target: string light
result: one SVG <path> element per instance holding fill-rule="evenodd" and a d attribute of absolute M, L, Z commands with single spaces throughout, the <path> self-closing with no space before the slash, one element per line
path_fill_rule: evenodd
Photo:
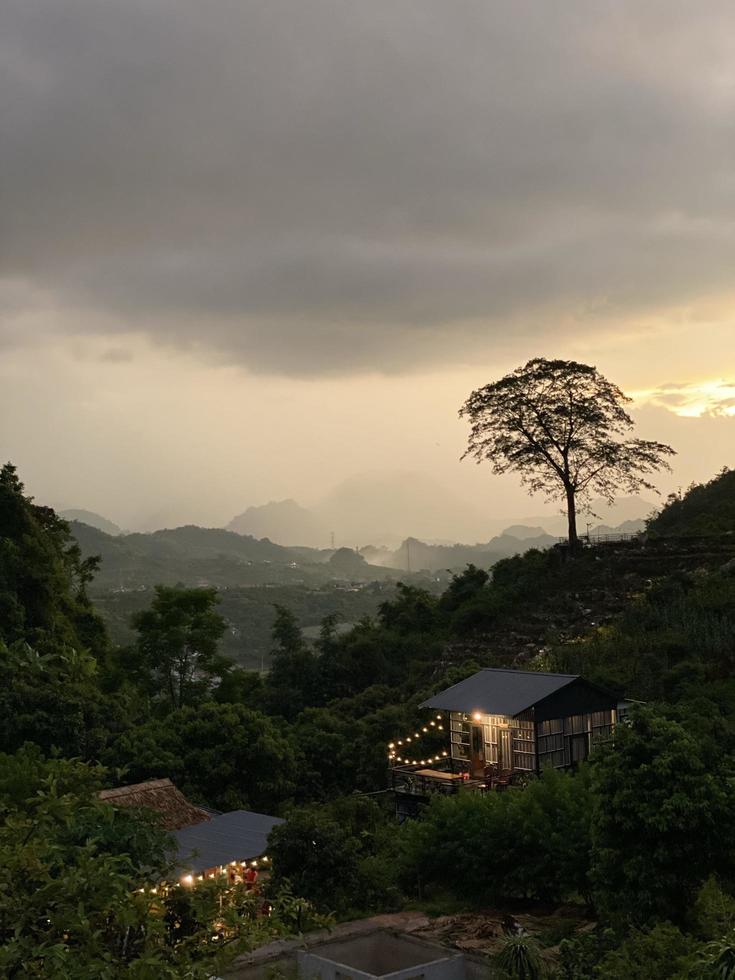
<path fill-rule="evenodd" d="M 424 759 L 413 759 L 406 757 L 399 751 L 399 747 L 406 747 L 416 740 L 422 738 L 421 733 L 431 734 L 429 729 L 433 728 L 438 731 L 443 731 L 442 715 L 438 714 L 435 720 L 431 720 L 428 725 L 421 728 L 421 732 L 417 731 L 412 735 L 405 736 L 405 738 L 388 743 L 388 750 L 387 754 L 389 761 L 395 764 L 416 765 L 424 765 L 439 762 L 443 758 L 447 758 L 449 753 L 445 751 Z"/>

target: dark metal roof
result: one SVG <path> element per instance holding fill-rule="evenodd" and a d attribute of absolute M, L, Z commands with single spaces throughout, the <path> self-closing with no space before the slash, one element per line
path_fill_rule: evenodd
<path fill-rule="evenodd" d="M 226 865 L 231 861 L 242 861 L 257 858 L 266 852 L 268 835 L 274 826 L 284 823 L 282 819 L 276 817 L 243 810 L 238 810 L 214 816 L 207 822 L 176 831 L 173 835 L 177 843 L 177 861 L 185 871 L 200 872 L 213 867 Z"/>
<path fill-rule="evenodd" d="M 514 716 L 530 708 L 548 696 L 578 679 L 578 675 L 485 668 L 422 703 L 421 707 L 469 713 L 477 711 L 484 714 Z"/>

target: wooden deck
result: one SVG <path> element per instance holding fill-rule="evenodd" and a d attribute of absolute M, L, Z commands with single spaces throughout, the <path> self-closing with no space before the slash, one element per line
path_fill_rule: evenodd
<path fill-rule="evenodd" d="M 451 771 L 448 764 L 446 768 L 428 768 L 420 766 L 402 765 L 391 767 L 391 782 L 392 788 L 396 793 L 421 797 L 429 797 L 437 795 L 454 795 L 460 792 L 482 790 L 485 786 L 484 780 L 466 778 L 465 774 Z"/>

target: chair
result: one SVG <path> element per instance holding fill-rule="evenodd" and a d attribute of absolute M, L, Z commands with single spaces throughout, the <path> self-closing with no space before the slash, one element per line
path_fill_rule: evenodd
<path fill-rule="evenodd" d="M 505 769 L 501 771 L 494 781 L 496 790 L 504 790 L 511 784 L 512 776 L 512 770 Z"/>
<path fill-rule="evenodd" d="M 483 780 L 485 788 L 489 790 L 493 789 L 495 783 L 498 777 L 499 773 L 498 765 L 495 763 L 489 763 L 484 768 L 484 773 Z"/>

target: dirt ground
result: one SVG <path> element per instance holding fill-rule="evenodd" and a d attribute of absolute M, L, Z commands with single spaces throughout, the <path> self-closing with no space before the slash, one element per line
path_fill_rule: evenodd
<path fill-rule="evenodd" d="M 508 932 L 525 932 L 535 937 L 543 948 L 543 957 L 552 962 L 558 953 L 560 941 L 579 932 L 594 928 L 594 923 L 584 916 L 578 907 L 563 906 L 548 912 L 530 914 L 518 912 L 512 914 L 495 909 L 437 917 L 415 930 L 414 934 L 467 952 L 491 956 L 499 951 Z"/>

